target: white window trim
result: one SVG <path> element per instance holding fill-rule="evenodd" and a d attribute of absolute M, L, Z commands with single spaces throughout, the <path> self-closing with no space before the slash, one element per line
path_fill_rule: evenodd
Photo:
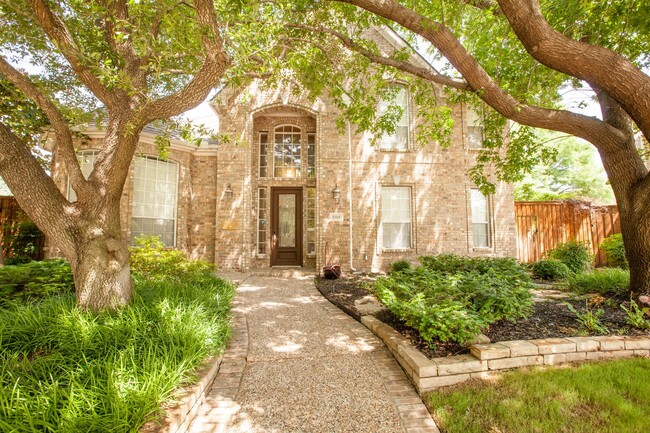
<path fill-rule="evenodd" d="M 291 180 L 302 179 L 305 177 L 304 168 L 304 146 L 303 140 L 304 128 L 296 124 L 287 123 L 274 126 L 273 129 L 272 139 L 270 143 L 272 147 L 272 176 L 266 176 L 275 179 Z M 292 132 L 289 134 L 299 134 L 300 138 L 300 153 L 301 163 L 299 166 L 295 166 L 300 170 L 300 176 L 291 177 L 281 176 L 276 176 L 275 174 L 276 164 L 275 159 L 276 133 L 277 129 L 287 126 L 297 128 L 300 132 Z M 280 167 L 284 169 L 284 166 Z M 281 134 L 284 132 L 280 132 Z"/>
<path fill-rule="evenodd" d="M 269 177 L 269 144 L 275 144 L 273 143 L 269 143 L 269 138 L 271 134 L 267 131 L 259 131 L 258 134 L 258 178 L 262 178 L 265 179 Z M 266 148 L 266 176 L 261 176 L 261 169 L 262 167 L 260 163 L 262 154 L 261 149 L 262 145 L 261 136 L 266 133 L 267 139 L 265 144 Z"/>
<path fill-rule="evenodd" d="M 385 134 L 380 137 L 378 147 L 377 145 L 377 150 L 383 152 L 389 152 L 400 153 L 409 152 L 412 150 L 411 141 L 412 143 L 411 136 L 412 129 L 411 120 L 411 104 L 410 93 L 405 85 L 401 83 L 392 83 L 391 86 L 399 88 L 404 91 L 405 102 L 404 113 L 406 120 L 406 124 L 404 125 L 397 124 L 394 126 L 406 126 L 407 130 L 406 137 L 406 146 L 404 149 L 400 149 L 393 147 L 383 147 L 383 141 Z M 384 101 L 380 101 L 381 104 Z"/>
<path fill-rule="evenodd" d="M 487 224 L 487 246 L 474 246 L 474 239 L 473 231 L 474 227 L 474 216 L 472 210 L 472 191 L 480 192 L 479 188 L 469 188 L 469 220 L 468 243 L 470 246 L 472 251 L 479 252 L 490 253 L 494 251 L 493 226 L 493 208 L 492 210 L 493 195 L 483 195 L 486 200 L 486 207 L 487 217 L 485 223 L 475 223 L 478 224 Z"/>
<path fill-rule="evenodd" d="M 381 235 L 378 240 L 380 241 L 381 251 L 386 253 L 397 252 L 406 252 L 413 251 L 415 247 L 414 231 L 414 226 L 413 219 L 414 221 L 413 185 L 405 185 L 387 184 L 385 185 L 381 185 L 380 193 L 381 201 L 380 206 L 381 214 L 379 222 L 381 229 Z M 383 199 L 383 190 L 387 188 L 407 188 L 409 192 L 409 198 L 408 202 L 409 204 L 410 220 L 408 223 L 410 226 L 410 247 L 405 247 L 392 248 L 384 246 L 384 235 L 383 206 L 384 206 Z"/>
<path fill-rule="evenodd" d="M 316 187 L 306 187 L 305 190 L 305 226 L 306 230 L 305 243 L 304 247 L 305 249 L 305 256 L 311 258 L 316 256 L 316 216 Z M 313 190 L 313 200 L 314 222 L 314 228 L 309 228 L 308 224 L 309 218 L 307 217 L 309 209 L 309 190 Z M 306 234 L 313 233 L 314 252 L 309 254 L 308 250 L 309 236 Z"/>
<path fill-rule="evenodd" d="M 256 219 L 257 223 L 256 230 L 256 237 L 257 241 L 256 248 L 256 254 L 258 258 L 266 258 L 268 251 L 267 239 L 268 231 L 268 224 L 269 220 L 268 215 L 269 211 L 268 204 L 268 188 L 264 187 L 258 187 L 257 200 L 257 215 Z M 265 216 L 266 214 L 265 223 L 265 228 L 263 238 L 260 235 L 260 211 L 262 208 L 261 200 L 262 202 L 260 191 L 265 191 L 264 204 Z M 263 243 L 265 253 L 259 253 L 259 248 Z"/>
<path fill-rule="evenodd" d="M 157 161 L 173 164 L 176 166 L 176 186 L 175 209 L 174 215 L 173 244 L 171 245 L 165 245 L 168 247 L 177 248 L 178 212 L 179 208 L 178 204 L 180 179 L 180 163 L 172 159 L 168 159 L 165 161 L 161 160 L 158 156 L 143 154 L 134 157 L 134 164 L 137 158 L 144 158 L 153 159 Z M 135 190 L 135 167 L 134 165 L 133 181 L 133 187 L 131 193 L 133 194 Z M 133 197 L 131 200 L 131 221 L 134 217 L 133 206 Z M 135 216 L 135 218 L 141 218 L 158 219 L 160 218 L 155 218 Z M 134 239 L 132 231 L 130 234 L 131 241 L 132 243 Z"/>

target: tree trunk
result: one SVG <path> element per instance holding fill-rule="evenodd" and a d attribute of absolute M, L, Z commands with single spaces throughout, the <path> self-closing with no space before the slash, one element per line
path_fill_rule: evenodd
<path fill-rule="evenodd" d="M 107 236 L 100 236 L 88 241 L 80 240 L 78 258 L 71 265 L 76 291 L 76 299 L 80 308 L 96 311 L 115 308 L 126 305 L 132 300 L 134 285 L 130 273 L 128 244 L 122 240 Z"/>
<path fill-rule="evenodd" d="M 621 212 L 621 224 L 627 259 L 629 264 L 630 274 L 630 287 L 633 293 L 640 295 L 646 295 L 650 296 L 650 235 L 650 218 L 630 216 L 624 217 Z"/>

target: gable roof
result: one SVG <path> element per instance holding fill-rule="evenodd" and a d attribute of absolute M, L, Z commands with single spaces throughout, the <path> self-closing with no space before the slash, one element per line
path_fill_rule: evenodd
<path fill-rule="evenodd" d="M 11 197 L 13 197 L 13 195 L 6 184 L 2 178 L 0 178 L 0 197 L 6 196 Z"/>

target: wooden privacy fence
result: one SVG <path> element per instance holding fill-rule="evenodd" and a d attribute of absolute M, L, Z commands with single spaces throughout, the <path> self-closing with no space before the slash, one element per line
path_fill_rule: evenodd
<path fill-rule="evenodd" d="M 584 242 L 594 254 L 596 266 L 606 265 L 606 259 L 599 246 L 603 239 L 613 234 L 621 232 L 618 210 L 616 206 L 591 206 L 588 202 L 568 201 L 550 201 L 548 202 L 515 202 L 515 211 L 517 234 L 517 253 L 519 261 L 529 263 L 544 258 L 546 253 L 562 243 L 570 241 Z"/>

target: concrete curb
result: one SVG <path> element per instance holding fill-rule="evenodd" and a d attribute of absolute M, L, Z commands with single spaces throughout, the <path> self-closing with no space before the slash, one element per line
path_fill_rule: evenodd
<path fill-rule="evenodd" d="M 190 424 L 196 416 L 201 405 L 205 402 L 207 394 L 211 387 L 216 377 L 222 362 L 224 356 L 220 355 L 221 356 L 208 358 L 198 370 L 199 381 L 185 390 L 178 398 L 177 404 L 165 410 L 166 415 L 156 420 L 146 423 L 139 431 L 143 433 L 180 433 L 185 432 Z"/>
<path fill-rule="evenodd" d="M 650 357 L 650 336 L 610 336 L 551 338 L 546 339 L 507 341 L 489 344 L 474 344 L 470 346 L 471 354 L 429 359 L 393 328 L 372 316 L 361 316 L 361 322 L 384 342 L 391 353 L 402 367 L 420 395 L 441 387 L 457 384 L 473 378 L 486 378 L 505 370 L 527 366 L 558 365 L 563 363 L 604 359 L 611 359 L 636 356 Z"/>

